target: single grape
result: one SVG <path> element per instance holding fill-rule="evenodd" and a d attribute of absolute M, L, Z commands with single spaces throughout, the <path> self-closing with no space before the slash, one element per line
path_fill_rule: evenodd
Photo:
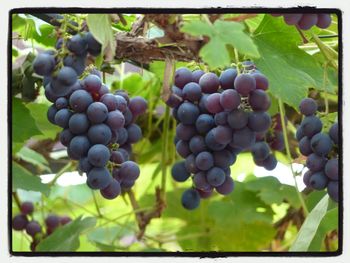
<path fill-rule="evenodd" d="M 224 183 L 226 176 L 224 170 L 218 167 L 212 167 L 207 173 L 207 180 L 210 185 L 214 187 L 216 187 L 221 185 Z"/>
<path fill-rule="evenodd" d="M 58 98 L 55 102 L 55 104 L 56 108 L 60 110 L 60 109 L 67 108 L 68 104 L 68 100 L 66 99 L 67 98 L 62 97 Z"/>
<path fill-rule="evenodd" d="M 234 163 L 235 163 L 236 159 L 236 155 L 231 153 L 229 150 L 223 149 L 225 150 L 218 151 L 214 151 L 213 154 L 214 162 L 214 166 L 224 169 L 224 168 L 228 167 Z"/>
<path fill-rule="evenodd" d="M 198 173 L 196 173 L 193 177 L 193 183 L 197 190 L 198 189 L 204 191 L 209 191 L 213 188 L 212 187 L 208 182 L 206 178 L 206 173 L 202 171 Z"/>
<path fill-rule="evenodd" d="M 265 91 L 258 89 L 251 92 L 248 99 L 250 105 L 254 111 L 266 111 L 270 108 L 271 102 L 270 98 L 269 97 Z"/>
<path fill-rule="evenodd" d="M 201 87 L 203 93 L 215 93 L 219 89 L 220 83 L 219 79 L 216 74 L 210 72 L 208 73 L 203 74 L 199 80 L 199 84 Z"/>
<path fill-rule="evenodd" d="M 253 113 L 249 114 L 248 121 L 248 127 L 252 130 L 256 132 L 262 132 L 268 130 L 271 124 L 271 117 L 267 114 L 269 113 L 258 111 L 260 112 L 251 112 Z"/>
<path fill-rule="evenodd" d="M 93 99 L 89 93 L 87 91 L 83 90 L 75 90 L 71 95 L 69 99 L 69 104 L 73 111 L 74 110 L 76 112 L 84 112 L 93 101 Z"/>
<path fill-rule="evenodd" d="M 69 127 L 70 132 L 71 132 L 74 134 L 82 134 L 87 132 L 89 128 L 90 124 L 90 123 L 86 114 L 84 113 L 75 113 L 70 117 L 68 125 Z"/>
<path fill-rule="evenodd" d="M 333 124 L 330 129 L 329 132 L 330 137 L 335 145 L 338 145 L 338 122 L 334 124 Z"/>
<path fill-rule="evenodd" d="M 87 137 L 82 135 L 80 135 L 72 138 L 70 142 L 68 147 L 74 158 L 75 159 L 79 159 L 85 156 L 87 153 L 90 147 L 90 143 Z"/>
<path fill-rule="evenodd" d="M 237 109 L 241 102 L 241 98 L 237 91 L 232 89 L 227 89 L 220 94 L 220 104 L 224 110 L 231 111 Z"/>
<path fill-rule="evenodd" d="M 127 102 L 128 105 L 130 101 L 129 96 L 127 92 L 128 91 L 122 90 L 118 90 L 116 91 L 115 91 L 114 95 L 118 95 L 123 97 Z"/>
<path fill-rule="evenodd" d="M 209 198 L 212 194 L 213 193 L 213 189 L 211 187 L 211 189 L 207 191 L 199 190 L 201 189 L 196 189 L 196 190 L 199 194 L 201 199 L 205 199 Z"/>
<path fill-rule="evenodd" d="M 184 192 L 182 195 L 181 202 L 184 208 L 190 210 L 192 210 L 198 207 L 200 203 L 200 196 L 196 189 L 189 189 L 185 191 Z"/>
<path fill-rule="evenodd" d="M 267 143 L 263 141 L 264 142 L 258 142 L 254 144 L 252 148 L 251 147 L 252 154 L 255 160 L 262 161 L 269 157 L 270 149 Z"/>
<path fill-rule="evenodd" d="M 85 36 L 83 36 L 87 44 L 89 53 L 96 56 L 97 55 L 101 52 L 102 45 L 94 38 L 91 32 L 88 32 L 83 35 Z"/>
<path fill-rule="evenodd" d="M 117 180 L 113 179 L 112 179 L 111 183 L 105 188 L 101 189 L 100 192 L 103 197 L 110 200 L 115 199 L 121 192 L 121 188 L 120 184 Z"/>
<path fill-rule="evenodd" d="M 108 109 L 105 104 L 104 104 L 100 102 L 94 102 L 90 104 L 87 109 L 87 115 L 91 123 L 95 124 L 104 122 L 107 118 L 108 114 Z"/>
<path fill-rule="evenodd" d="M 312 171 L 315 172 L 319 171 L 323 169 L 327 161 L 327 159 L 323 157 L 316 155 L 318 154 L 313 153 L 309 155 L 306 162 L 306 166 Z"/>
<path fill-rule="evenodd" d="M 199 135 L 194 135 L 190 140 L 188 145 L 189 147 L 190 152 L 197 154 L 206 150 L 207 148 L 206 146 L 204 137 Z"/>
<path fill-rule="evenodd" d="M 101 144 L 108 145 L 110 142 L 112 137 L 112 133 L 108 125 L 101 123 L 103 124 L 98 124 L 90 126 L 90 127 L 87 134 L 90 142 L 93 144 Z"/>
<path fill-rule="evenodd" d="M 220 112 L 215 114 L 214 117 L 214 121 L 216 125 L 226 125 L 227 123 L 228 112 L 224 111 L 225 112 Z"/>
<path fill-rule="evenodd" d="M 234 89 L 234 83 L 235 79 L 237 76 L 237 70 L 234 68 L 229 68 L 222 72 L 219 78 L 221 88 L 225 90 L 230 89 Z"/>
<path fill-rule="evenodd" d="M 219 186 L 215 187 L 215 190 L 219 193 L 223 195 L 227 195 L 231 193 L 233 191 L 234 187 L 234 183 L 233 179 L 229 176 L 225 176 L 225 181 Z"/>
<path fill-rule="evenodd" d="M 119 148 L 118 150 L 114 151 L 111 152 L 110 161 L 111 161 L 116 164 L 120 164 L 126 161 L 128 159 L 126 158 L 125 157 L 125 156 L 122 151 L 121 152 Z M 126 150 L 125 152 L 127 153 Z"/>
<path fill-rule="evenodd" d="M 220 100 L 221 96 L 220 93 L 214 93 L 212 94 L 211 94 L 207 97 L 205 105 L 207 110 L 211 113 L 217 113 L 223 111 L 223 107 L 221 105 Z"/>
<path fill-rule="evenodd" d="M 207 94 L 203 93 L 201 98 L 198 104 L 199 110 L 200 108 L 200 111 L 202 114 L 209 113 L 206 107 L 207 99 L 208 98 L 210 94 Z"/>
<path fill-rule="evenodd" d="M 255 78 L 250 75 L 252 74 L 248 74 L 244 73 L 236 77 L 234 84 L 235 89 L 238 93 L 244 97 L 246 97 L 250 94 L 249 93 L 256 89 L 256 83 Z"/>
<path fill-rule="evenodd" d="M 205 138 L 205 142 L 208 148 L 212 150 L 217 151 L 224 149 L 226 146 L 226 144 L 221 144 L 216 141 L 214 135 L 213 129 L 206 134 Z"/>
<path fill-rule="evenodd" d="M 317 21 L 317 25 L 316 23 L 317 27 L 318 27 L 322 29 L 326 29 L 327 28 L 331 25 L 332 19 L 330 14 L 318 14 L 317 17 L 318 15 Z"/>
<path fill-rule="evenodd" d="M 52 124 L 56 124 L 55 121 L 55 116 L 57 112 L 57 109 L 54 104 L 52 105 L 48 108 L 47 114 L 47 118 Z"/>
<path fill-rule="evenodd" d="M 34 210 L 34 206 L 32 202 L 30 202 L 26 201 L 28 202 L 23 202 L 20 207 L 21 212 L 23 215 L 27 215 L 32 214 Z"/>
<path fill-rule="evenodd" d="M 233 135 L 233 144 L 235 147 L 244 149 L 247 148 L 252 147 L 255 143 L 256 138 L 255 137 L 255 132 L 254 132 L 247 127 L 244 128 L 236 131 L 235 131 Z"/>
<path fill-rule="evenodd" d="M 55 101 L 60 97 L 52 90 L 51 83 L 50 83 L 46 85 L 45 86 L 45 90 L 44 92 L 45 96 L 50 102 L 55 103 Z"/>
<path fill-rule="evenodd" d="M 336 158 L 335 158 L 328 160 L 328 161 L 325 166 L 325 173 L 330 180 L 337 181 L 339 180 L 338 170 L 339 168 L 338 163 L 338 159 Z"/>
<path fill-rule="evenodd" d="M 113 110 L 115 111 L 110 111 L 107 116 L 106 124 L 113 130 L 117 130 L 121 128 L 125 125 L 125 118 L 123 114 L 118 110 Z"/>
<path fill-rule="evenodd" d="M 115 97 L 117 101 L 117 109 L 122 112 L 125 112 L 126 111 L 128 106 L 128 102 L 125 99 L 125 98 L 119 95 L 115 95 Z"/>
<path fill-rule="evenodd" d="M 242 110 L 235 110 L 231 112 L 230 112 L 227 119 L 228 123 L 231 128 L 236 130 L 244 128 L 248 123 L 249 115 L 249 113 Z"/>
<path fill-rule="evenodd" d="M 286 24 L 290 25 L 294 25 L 298 24 L 298 23 L 301 19 L 303 15 L 304 14 L 284 14 L 283 17 L 284 15 L 284 20 Z"/>
<path fill-rule="evenodd" d="M 57 215 L 51 214 L 47 216 L 45 220 L 45 223 L 47 227 L 48 228 L 52 230 L 53 230 L 59 226 L 60 224 L 60 219 Z"/>
<path fill-rule="evenodd" d="M 322 190 L 326 188 L 328 183 L 328 179 L 326 175 L 325 175 L 323 171 L 321 171 L 314 173 L 310 178 L 309 183 L 311 188 L 318 190 Z"/>
<path fill-rule="evenodd" d="M 21 231 L 25 229 L 28 223 L 28 221 L 27 217 L 23 214 L 17 214 L 12 220 L 12 228 L 17 231 Z"/>
<path fill-rule="evenodd" d="M 55 67 L 55 63 L 56 64 L 54 56 L 45 53 L 41 53 L 34 59 L 33 64 L 33 69 L 35 73 L 42 76 L 46 76 L 50 75 L 53 71 Z"/>
<path fill-rule="evenodd" d="M 331 181 L 328 183 L 327 190 L 327 191 L 332 200 L 336 202 L 339 202 L 339 185 L 338 181 Z"/>
<path fill-rule="evenodd" d="M 204 71 L 199 69 L 200 70 L 196 70 L 192 72 L 192 81 L 198 83 L 199 83 L 199 80 L 201 76 L 205 74 L 205 72 Z"/>
<path fill-rule="evenodd" d="M 301 126 L 299 126 L 296 133 L 296 138 L 299 142 L 304 136 L 305 138 L 305 135 Z"/>
<path fill-rule="evenodd" d="M 175 71 L 174 81 L 174 84 L 181 89 L 188 83 L 192 81 L 192 72 L 188 69 L 184 67 L 180 68 Z"/>
<path fill-rule="evenodd" d="M 57 75 L 57 80 L 62 84 L 66 86 L 69 86 L 74 84 L 77 80 L 77 74 L 74 69 L 70 67 L 64 66 L 59 71 Z M 60 93 L 56 92 L 58 93 L 56 94 L 62 94 Z M 64 93 L 67 94 L 67 92 Z"/>
<path fill-rule="evenodd" d="M 176 144 L 176 150 L 179 155 L 183 158 L 185 158 L 189 155 L 191 154 L 191 149 L 190 151 L 189 143 L 183 140 L 179 140 Z"/>
<path fill-rule="evenodd" d="M 269 86 L 269 84 L 268 80 L 265 75 L 264 75 L 260 73 L 256 72 L 252 74 L 252 76 L 255 80 L 256 84 L 256 89 L 263 90 L 267 90 Z"/>
<path fill-rule="evenodd" d="M 231 142 L 233 133 L 232 134 L 232 129 L 228 126 L 224 126 L 220 125 L 212 129 L 213 134 L 216 142 L 222 144 L 227 144 Z"/>
<path fill-rule="evenodd" d="M 83 172 L 88 173 L 93 167 L 88 160 L 88 158 L 87 157 L 83 157 L 79 160 L 79 164 L 78 167 L 79 171 Z"/>
<path fill-rule="evenodd" d="M 60 223 L 61 225 L 65 225 L 71 222 L 73 220 L 68 216 L 64 216 L 60 217 Z"/>
<path fill-rule="evenodd" d="M 54 120 L 55 124 L 63 128 L 67 128 L 68 126 L 69 121 L 72 115 L 72 113 L 67 109 L 60 109 L 62 110 L 58 110 L 55 116 Z"/>
<path fill-rule="evenodd" d="M 40 224 L 36 221 L 33 221 L 29 222 L 26 226 L 26 233 L 32 237 L 35 238 L 36 234 L 41 233 L 42 230 Z"/>
<path fill-rule="evenodd" d="M 311 147 L 310 139 L 306 136 L 304 136 L 299 142 L 299 148 L 301 153 L 305 156 L 307 156 L 313 153 L 313 151 Z"/>
<path fill-rule="evenodd" d="M 128 139 L 128 133 L 126 129 L 125 128 L 121 128 L 117 130 L 117 143 L 120 145 L 122 145 L 126 143 Z"/>
<path fill-rule="evenodd" d="M 59 139 L 62 144 L 62 145 L 67 146 L 68 146 L 71 140 L 74 136 L 69 130 L 70 129 L 64 129 L 61 133 L 60 131 Z"/>
<path fill-rule="evenodd" d="M 105 145 L 101 144 L 96 144 L 91 147 L 88 152 L 88 160 L 93 166 L 98 167 L 104 167 L 107 163 L 110 158 L 110 151 Z"/>
<path fill-rule="evenodd" d="M 133 114 L 128 107 L 123 114 L 125 121 L 125 126 L 127 126 L 131 124 L 133 121 L 134 123 L 134 118 Z"/>
<path fill-rule="evenodd" d="M 203 134 L 205 134 L 211 130 L 215 125 L 214 119 L 211 115 L 207 114 L 201 114 L 197 119 L 195 124 L 197 129 L 198 133 Z"/>
<path fill-rule="evenodd" d="M 201 88 L 198 83 L 193 82 L 189 82 L 184 86 L 182 91 L 183 97 L 183 99 L 190 100 L 188 101 L 194 102 L 199 101 L 202 95 Z"/>
<path fill-rule="evenodd" d="M 195 173 L 199 172 L 199 170 L 196 165 L 196 156 L 194 154 L 190 154 L 190 155 L 186 157 L 185 162 L 185 167 L 188 172 L 191 173 L 195 174 Z"/>
<path fill-rule="evenodd" d="M 200 113 L 199 109 L 198 108 L 195 104 L 188 102 L 183 102 L 178 109 L 177 114 L 179 119 L 183 124 L 188 125 L 195 124 L 196 121 Z"/>
<path fill-rule="evenodd" d="M 108 109 L 108 111 L 115 111 L 117 108 L 118 104 L 118 100 L 116 96 L 110 93 L 107 93 L 100 98 L 100 102 L 101 102 L 106 105 L 106 106 Z"/>
<path fill-rule="evenodd" d="M 200 152 L 195 158 L 195 164 L 197 168 L 203 171 L 206 171 L 210 169 L 214 164 L 214 160 L 213 156 L 210 152 L 204 151 L 202 152 Z"/>
<path fill-rule="evenodd" d="M 135 143 L 142 139 L 142 131 L 140 127 L 136 124 L 132 124 L 127 127 L 128 137 L 128 142 L 131 143 Z"/>
<path fill-rule="evenodd" d="M 113 179 L 110 174 L 108 170 L 108 169 L 105 168 L 95 167 L 88 172 L 87 177 L 87 182 L 88 186 L 92 189 L 103 189 L 107 187 L 112 181 Z"/>
<path fill-rule="evenodd" d="M 139 176 L 140 175 L 140 171 L 139 167 L 135 162 L 131 161 L 127 161 L 123 163 L 122 164 L 120 168 L 119 175 L 123 180 L 131 180 L 135 181 Z"/>
<path fill-rule="evenodd" d="M 303 177 L 303 181 L 304 183 L 307 187 L 311 187 L 310 184 L 310 179 L 313 174 L 312 171 L 308 170 L 307 173 L 306 171 Z"/>
<path fill-rule="evenodd" d="M 104 84 L 103 83 L 99 91 L 98 90 L 98 94 L 100 98 L 104 95 L 110 93 L 110 91 L 108 87 Z"/>
<path fill-rule="evenodd" d="M 67 56 L 63 59 L 63 65 L 69 67 L 73 68 L 78 76 L 79 76 L 84 72 L 86 63 L 86 57 L 84 56 L 77 56 L 72 54 Z"/>
<path fill-rule="evenodd" d="M 315 135 L 314 135 L 311 140 L 310 143 L 312 151 L 317 154 L 320 156 L 326 156 L 331 150 L 333 145 L 331 139 L 329 135 L 325 133 L 319 133 Z"/>
<path fill-rule="evenodd" d="M 88 47 L 88 45 L 85 39 L 82 35 L 78 34 L 76 34 L 68 40 L 67 44 L 67 48 L 72 52 L 77 55 L 83 55 L 86 51 Z"/>
<path fill-rule="evenodd" d="M 133 115 L 137 116 L 145 113 L 147 109 L 148 105 L 146 100 L 143 97 L 137 96 L 130 99 L 129 108 Z"/>
<path fill-rule="evenodd" d="M 317 14 L 303 14 L 302 17 L 298 23 L 298 27 L 302 30 L 308 30 L 317 23 L 318 19 Z"/>
<path fill-rule="evenodd" d="M 270 171 L 275 169 L 277 165 L 278 162 L 277 161 L 276 157 L 272 154 L 270 154 L 266 159 L 262 162 L 265 169 Z"/>
<path fill-rule="evenodd" d="M 178 182 L 183 182 L 187 180 L 190 176 L 190 173 L 186 170 L 185 163 L 184 161 L 183 161 L 175 163 L 172 167 L 171 172 L 171 174 L 173 179 Z"/>
<path fill-rule="evenodd" d="M 302 114 L 306 116 L 314 115 L 316 113 L 318 106 L 316 101 L 310 98 L 306 98 L 302 100 L 299 106 L 299 109 Z"/>

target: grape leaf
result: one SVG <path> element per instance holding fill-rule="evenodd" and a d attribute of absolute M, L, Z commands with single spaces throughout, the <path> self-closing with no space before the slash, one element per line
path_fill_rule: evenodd
<path fill-rule="evenodd" d="M 96 224 L 96 219 L 92 217 L 88 217 L 83 219 L 81 216 L 76 219 L 68 224 L 61 227 L 57 229 L 49 236 L 44 239 L 39 243 L 37 247 L 37 251 L 57 251 L 61 252 L 68 251 L 75 251 L 80 247 L 79 237 L 82 232 L 95 226 Z"/>
<path fill-rule="evenodd" d="M 323 68 L 313 57 L 298 47 L 301 42 L 300 37 L 296 29 L 285 24 L 280 20 L 266 14 L 260 25 L 254 33 L 254 41 L 258 47 L 261 56 L 254 61 L 259 69 L 269 78 L 270 86 L 270 92 L 275 96 L 296 109 L 302 99 L 306 97 L 309 88 L 313 88 L 323 90 Z"/>
<path fill-rule="evenodd" d="M 16 155 L 21 159 L 36 166 L 42 170 L 43 170 L 51 172 L 51 170 L 47 161 L 44 157 L 44 156 L 37 152 L 27 147 L 23 147 Z"/>
<path fill-rule="evenodd" d="M 323 219 L 327 211 L 327 210 L 329 199 L 328 195 L 325 195 L 321 200 L 308 215 L 298 233 L 296 238 L 294 242 L 290 248 L 289 251 L 308 251 L 310 245 L 314 237 L 322 219 Z"/>
<path fill-rule="evenodd" d="M 41 192 L 47 196 L 48 196 L 50 192 L 50 188 L 47 184 L 43 184 L 38 176 L 35 176 L 29 171 L 20 165 L 15 162 L 12 162 L 12 181 L 13 185 L 12 186 L 13 190 L 20 189 L 31 191 Z"/>
<path fill-rule="evenodd" d="M 89 30 L 97 41 L 102 44 L 102 51 L 106 56 L 106 61 L 111 61 L 115 54 L 116 44 L 116 40 L 115 40 L 112 28 L 110 16 L 109 14 L 88 14 L 87 18 L 86 19 Z"/>
<path fill-rule="evenodd" d="M 244 27 L 241 23 L 216 20 L 213 24 L 209 24 L 203 21 L 197 21 L 192 21 L 185 23 L 181 30 L 181 31 L 194 36 L 208 36 L 211 40 L 202 47 L 199 54 L 206 63 L 212 68 L 224 67 L 229 65 L 231 60 L 230 55 L 227 49 L 227 45 L 231 46 L 237 49 L 241 54 L 257 58 L 259 57 L 259 53 L 255 44 L 250 36 L 244 32 Z"/>
<path fill-rule="evenodd" d="M 18 143 L 17 146 L 22 145 L 30 138 L 35 135 L 39 135 L 42 134 L 38 128 L 34 120 L 29 111 L 21 100 L 17 98 L 13 98 L 12 101 L 12 143 Z M 16 146 L 16 149 L 20 150 Z M 15 153 L 15 148 L 14 151 Z"/>

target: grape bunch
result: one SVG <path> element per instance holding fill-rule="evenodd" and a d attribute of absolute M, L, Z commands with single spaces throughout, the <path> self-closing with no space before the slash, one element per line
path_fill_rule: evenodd
<path fill-rule="evenodd" d="M 271 124 L 271 118 L 267 112 L 271 104 L 270 99 L 266 92 L 268 88 L 268 80 L 249 60 L 241 63 L 241 69 L 229 68 L 222 72 L 219 77 L 214 73 L 206 73 L 201 70 L 196 70 L 192 72 L 186 68 L 180 68 L 176 70 L 174 84 L 172 92 L 167 101 L 167 105 L 173 108 L 172 113 L 177 122 L 175 142 L 177 152 L 184 160 L 173 164 L 171 175 L 176 182 L 183 182 L 191 177 L 193 186 L 182 194 L 182 205 L 187 209 L 192 210 L 199 206 L 200 198 L 209 198 L 214 190 L 220 194 L 227 195 L 234 190 L 234 182 L 230 174 L 230 166 L 234 164 L 238 154 L 244 150 L 248 150 L 252 152 L 256 164 L 270 170 L 276 167 L 277 161 L 267 143 L 261 135 L 267 131 Z"/>
<path fill-rule="evenodd" d="M 135 122 L 137 117 L 145 112 L 147 108 L 146 100 L 138 96 L 130 99 L 126 91 L 118 90 L 113 94 L 105 84 L 100 80 L 100 72 L 95 69 L 86 70 L 85 61 L 87 54 L 95 55 L 101 52 L 101 46 L 88 32 L 72 36 L 66 43 L 59 39 L 56 45 L 57 52 L 50 50 L 38 55 L 33 63 L 34 71 L 38 74 L 44 76 L 45 93 L 46 97 L 52 104 L 47 113 L 48 120 L 63 129 L 59 136 L 60 142 L 67 147 L 68 156 L 73 160 L 79 161 L 79 171 L 87 173 L 87 185 L 92 189 L 98 189 L 103 197 L 107 199 L 114 199 L 121 193 L 122 189 L 128 189 L 133 186 L 140 173 L 138 165 L 130 159 L 132 152 L 132 145 L 142 138 L 141 128 Z"/>
<path fill-rule="evenodd" d="M 32 202 L 23 202 L 20 206 L 20 213 L 13 217 L 12 222 L 12 228 L 17 231 L 25 231 L 32 239 L 30 247 L 32 251 L 35 251 L 36 247 L 40 241 L 50 235 L 60 226 L 66 225 L 72 221 L 69 216 L 60 216 L 53 214 L 48 215 L 45 219 L 46 232 L 44 229 L 40 224 L 40 223 L 33 218 L 34 206 Z"/>
<path fill-rule="evenodd" d="M 316 115 L 318 106 L 316 101 L 310 98 L 307 98 L 302 100 L 299 106 L 300 112 L 305 116 L 297 130 L 296 137 L 299 142 L 299 148 L 301 153 L 305 156 L 307 156 L 306 166 L 309 170 L 304 175 L 303 180 L 306 186 L 316 190 L 322 190 L 327 188 L 327 191 L 330 197 L 336 202 L 338 202 L 339 183 L 338 164 L 338 122 L 334 123 L 330 128 L 328 132 L 322 132 L 323 125 L 320 119 Z"/>
<path fill-rule="evenodd" d="M 322 29 L 326 29 L 327 28 L 331 25 L 332 19 L 330 14 L 325 14 L 321 13 L 317 14 L 311 14 L 290 13 L 286 14 L 273 14 L 271 15 L 277 17 L 282 16 L 284 20 L 287 25 L 294 25 L 298 27 L 299 29 L 304 30 L 308 30 L 312 27 L 316 25 L 318 27 Z"/>

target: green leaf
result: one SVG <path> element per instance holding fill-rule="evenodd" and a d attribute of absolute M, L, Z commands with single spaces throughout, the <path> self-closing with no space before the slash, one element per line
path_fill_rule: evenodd
<path fill-rule="evenodd" d="M 112 28 L 110 16 L 109 14 L 88 14 L 87 18 L 86 19 L 89 30 L 92 34 L 96 40 L 102 44 L 102 50 L 108 59 L 109 60 L 113 58 L 115 54 L 116 44 L 116 40 L 115 40 Z"/>
<path fill-rule="evenodd" d="M 22 145 L 30 138 L 35 135 L 42 134 L 38 128 L 34 120 L 29 111 L 21 100 L 17 98 L 13 98 L 12 101 L 12 142 L 14 143 L 18 143 Z"/>
<path fill-rule="evenodd" d="M 289 251 L 308 251 L 310 245 L 314 237 L 322 219 L 323 219 L 327 211 L 327 210 L 329 199 L 328 195 L 325 195 L 321 200 L 310 213 L 305 220 L 297 235 L 296 239 L 293 244 L 290 248 Z"/>
<path fill-rule="evenodd" d="M 244 32 L 244 27 L 241 23 L 218 20 L 212 25 L 202 21 L 195 20 L 185 23 L 181 30 L 183 32 L 196 36 L 207 36 L 211 39 L 207 44 L 202 47 L 199 54 L 202 58 L 210 67 L 215 68 L 228 66 L 231 61 L 227 46 L 231 46 L 237 49 L 241 54 L 256 58 L 259 57 L 259 52 L 251 37 Z"/>
<path fill-rule="evenodd" d="M 284 102 L 296 109 L 302 99 L 306 97 L 309 88 L 322 89 L 323 71 L 322 66 L 310 55 L 297 47 L 300 42 L 300 37 L 296 29 L 286 25 L 280 20 L 266 14 L 263 20 L 257 29 L 254 34 L 254 41 L 257 45 L 261 56 L 255 62 L 258 68 L 268 77 L 270 84 L 270 91 L 276 98 L 280 98 Z"/>
<path fill-rule="evenodd" d="M 76 219 L 68 224 L 61 227 L 55 231 L 49 236 L 42 240 L 37 247 L 37 251 L 57 251 L 61 252 L 68 251 L 75 251 L 79 248 L 80 244 L 79 237 L 82 233 L 82 232 L 95 226 L 96 224 L 96 219 L 92 217 L 88 217 L 83 219 L 81 216 Z"/>
<path fill-rule="evenodd" d="M 40 169 L 45 170 L 51 172 L 51 170 L 47 161 L 44 157 L 44 156 L 37 152 L 27 147 L 23 147 L 16 155 L 21 159 L 36 166 Z"/>
<path fill-rule="evenodd" d="M 47 196 L 48 196 L 50 192 L 50 188 L 47 184 L 43 184 L 38 176 L 34 176 L 33 174 L 23 167 L 15 162 L 12 162 L 12 174 L 13 190 L 20 189 L 31 191 L 41 192 Z"/>
<path fill-rule="evenodd" d="M 47 113 L 49 106 L 47 105 L 48 104 L 35 102 L 36 103 L 30 103 L 26 104 L 26 108 L 30 110 L 30 115 L 34 118 L 35 122 L 34 122 L 39 130 L 41 131 L 41 135 L 37 135 L 33 138 L 40 139 L 55 139 L 57 135 L 61 130 L 61 128 L 57 126 L 50 123 L 47 118 Z"/>

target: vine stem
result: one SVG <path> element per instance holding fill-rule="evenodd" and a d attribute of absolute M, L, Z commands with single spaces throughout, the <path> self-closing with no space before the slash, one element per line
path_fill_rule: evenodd
<path fill-rule="evenodd" d="M 168 106 L 167 106 L 165 110 L 165 115 L 163 125 L 163 139 L 162 156 L 161 160 L 162 164 L 162 171 L 161 186 L 161 190 L 162 196 L 164 199 L 165 195 L 166 181 L 167 175 L 167 171 L 168 151 L 168 137 L 170 117 L 170 110 Z"/>
<path fill-rule="evenodd" d="M 20 200 L 17 192 L 12 192 L 12 195 L 15 201 L 15 202 L 19 209 L 21 208 L 21 201 Z"/>
<path fill-rule="evenodd" d="M 298 187 L 296 177 L 297 176 L 292 166 L 292 158 L 291 156 L 289 143 L 287 133 L 287 129 L 284 116 L 285 116 L 284 105 L 281 99 L 278 99 L 280 115 L 282 126 L 283 134 L 285 145 L 287 155 L 289 163 L 290 168 L 293 175 L 294 182 L 295 186 L 296 192 L 300 201 L 302 207 L 306 216 L 310 213 L 309 212 L 307 208 L 304 200 L 301 193 L 298 189 Z"/>
<path fill-rule="evenodd" d="M 97 201 L 95 194 L 93 190 L 91 190 L 93 198 L 93 199 L 97 213 L 100 218 L 103 218 L 103 216 L 101 212 L 98 204 Z"/>
<path fill-rule="evenodd" d="M 73 163 L 72 162 L 68 162 L 62 169 L 57 172 L 55 177 L 54 178 L 49 184 L 50 186 L 54 185 L 56 181 L 57 181 L 60 176 L 61 176 L 71 168 L 73 167 Z"/>

